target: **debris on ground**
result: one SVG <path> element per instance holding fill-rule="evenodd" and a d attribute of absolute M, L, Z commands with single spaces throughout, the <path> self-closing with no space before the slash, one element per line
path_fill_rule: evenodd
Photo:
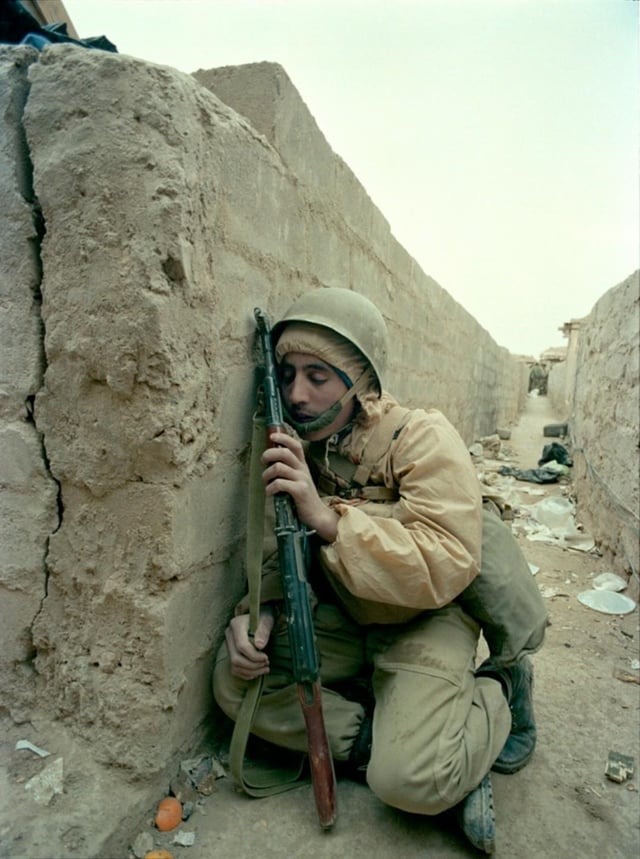
<path fill-rule="evenodd" d="M 593 589 L 614 591 L 618 592 L 624 590 L 627 586 L 627 582 L 621 577 L 611 572 L 603 572 L 594 577 L 592 583 Z"/>
<path fill-rule="evenodd" d="M 633 660 L 630 667 L 623 665 L 615 665 L 612 672 L 613 677 L 622 681 L 631 683 L 640 684 L 640 665 L 637 660 Z"/>
<path fill-rule="evenodd" d="M 157 829 L 163 832 L 171 831 L 181 824 L 182 820 L 182 803 L 175 797 L 165 797 L 159 802 L 154 820 Z"/>
<path fill-rule="evenodd" d="M 558 481 L 560 474 L 557 470 L 549 467 L 545 467 L 528 469 L 520 469 L 507 466 L 503 466 L 499 469 L 499 473 L 508 476 L 512 476 L 519 480 L 541 484 L 554 482 Z"/>
<path fill-rule="evenodd" d="M 184 847 L 188 847 L 192 846 L 195 842 L 196 836 L 195 832 L 191 831 L 181 831 L 176 833 L 173 839 L 173 843 Z"/>
<path fill-rule="evenodd" d="M 630 598 L 620 593 L 604 590 L 588 590 L 580 593 L 577 598 L 580 603 L 596 611 L 607 614 L 620 615 L 628 614 L 636 609 L 636 603 Z"/>
<path fill-rule="evenodd" d="M 46 806 L 50 803 L 54 796 L 63 793 L 63 758 L 59 757 L 49 764 L 38 774 L 32 777 L 25 785 L 25 790 L 30 791 L 34 799 L 38 804 Z"/>
<path fill-rule="evenodd" d="M 573 460 L 567 448 L 563 445 L 556 442 L 543 446 L 542 456 L 538 461 L 539 466 L 552 461 L 565 466 L 573 466 Z"/>
<path fill-rule="evenodd" d="M 171 782 L 171 793 L 183 802 L 196 802 L 200 795 L 209 797 L 216 789 L 216 780 L 227 775 L 221 763 L 214 757 L 210 755 L 202 755 L 198 757 L 183 760 L 176 776 Z"/>
<path fill-rule="evenodd" d="M 633 757 L 614 751 L 610 751 L 608 757 L 605 769 L 605 776 L 609 779 L 618 783 L 622 783 L 633 775 L 634 769 L 634 761 Z"/>
<path fill-rule="evenodd" d="M 15 750 L 27 750 L 31 751 L 41 757 L 48 757 L 51 753 L 33 744 L 29 741 L 25 739 L 16 741 Z"/>
<path fill-rule="evenodd" d="M 146 859 L 154 847 L 154 843 L 152 834 L 146 831 L 138 834 L 131 845 L 131 849 L 136 859 Z"/>
<path fill-rule="evenodd" d="M 568 433 L 568 423 L 555 423 L 546 425 L 543 428 L 543 433 L 544 437 L 566 437 Z"/>

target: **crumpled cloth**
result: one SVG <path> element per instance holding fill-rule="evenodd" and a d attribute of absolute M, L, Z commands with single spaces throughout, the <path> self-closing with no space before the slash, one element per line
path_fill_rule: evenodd
<path fill-rule="evenodd" d="M 510 467 L 511 466 L 502 466 L 499 470 L 500 474 L 514 477 L 518 480 L 532 482 L 541 484 L 557 482 L 560 475 L 557 471 L 545 467 L 524 470 Z"/>

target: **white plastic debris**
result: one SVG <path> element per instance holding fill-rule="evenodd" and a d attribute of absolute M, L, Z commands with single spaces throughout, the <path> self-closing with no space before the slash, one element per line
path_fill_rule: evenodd
<path fill-rule="evenodd" d="M 597 611 L 608 614 L 626 614 L 631 612 L 635 609 L 636 605 L 634 601 L 628 597 L 619 593 L 606 590 L 589 590 L 580 593 L 577 598 L 584 605 Z"/>
<path fill-rule="evenodd" d="M 51 753 L 33 744 L 27 740 L 18 740 L 16 743 L 15 750 L 27 750 L 31 751 L 41 757 L 48 757 Z"/>
<path fill-rule="evenodd" d="M 189 847 L 194 845 L 196 836 L 195 832 L 191 831 L 180 831 L 176 833 L 173 839 L 173 843 L 182 846 Z"/>
<path fill-rule="evenodd" d="M 533 564 L 532 563 L 528 563 L 528 564 L 531 574 L 535 576 L 540 570 L 540 567 Z"/>
<path fill-rule="evenodd" d="M 626 588 L 627 584 L 620 576 L 610 572 L 606 572 L 598 575 L 593 579 L 592 585 L 593 589 L 600 590 L 606 590 L 619 592 Z"/>
<path fill-rule="evenodd" d="M 554 543 L 564 548 L 574 549 L 585 552 L 591 552 L 596 545 L 592 537 L 578 528 L 575 523 L 573 504 L 567 499 L 561 496 L 548 496 L 528 508 L 531 518 L 525 525 L 526 535 L 528 540 Z"/>
<path fill-rule="evenodd" d="M 30 779 L 25 785 L 25 790 L 31 792 L 34 800 L 38 803 L 45 806 L 49 804 L 55 795 L 63 793 L 63 759 L 60 757 L 56 759 L 37 775 Z"/>
<path fill-rule="evenodd" d="M 552 530 L 553 533 L 564 531 L 573 523 L 573 515 L 574 509 L 572 504 L 566 498 L 559 496 L 548 496 L 531 507 L 531 512 L 536 521 Z"/>

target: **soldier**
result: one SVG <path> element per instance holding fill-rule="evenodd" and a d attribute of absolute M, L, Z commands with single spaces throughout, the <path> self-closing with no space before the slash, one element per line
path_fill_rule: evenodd
<path fill-rule="evenodd" d="M 488 564 L 506 569 L 496 593 L 509 593 L 509 566 L 524 564 L 528 582 L 533 579 L 508 528 L 492 513 L 484 513 L 480 488 L 466 446 L 452 425 L 436 410 L 404 409 L 381 387 L 387 352 L 387 328 L 377 308 L 363 296 L 340 288 L 323 288 L 301 296 L 274 328 L 273 336 L 287 421 L 296 433 L 277 435 L 262 457 L 265 494 L 289 493 L 301 521 L 314 533 L 310 581 L 315 595 L 314 618 L 321 668 L 325 721 L 332 755 L 340 771 L 365 781 L 383 802 L 408 812 L 435 815 L 456 806 L 461 827 L 473 845 L 487 853 L 494 851 L 495 825 L 490 770 L 513 773 L 528 763 L 537 741 L 532 702 L 532 666 L 527 654 L 541 646 L 546 617 L 536 586 L 522 598 L 519 614 L 508 607 L 503 618 L 486 624 L 487 595 L 471 599 L 471 586 L 480 572 L 483 537 L 495 548 L 487 551 Z M 305 752 L 305 728 L 290 671 L 290 658 L 273 544 L 265 540 L 260 621 L 253 637 L 249 636 L 248 602 L 243 599 L 227 629 L 214 672 L 214 694 L 223 711 L 235 720 L 249 680 L 264 675 L 264 688 L 251 729 L 253 734 L 279 746 Z M 490 658 L 476 671 L 476 652 L 482 625 L 492 649 Z"/>

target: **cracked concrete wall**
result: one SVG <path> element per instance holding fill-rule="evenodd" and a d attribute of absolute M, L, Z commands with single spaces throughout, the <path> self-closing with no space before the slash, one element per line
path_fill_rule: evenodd
<path fill-rule="evenodd" d="M 45 558 L 49 537 L 58 525 L 57 486 L 49 471 L 40 434 L 33 421 L 33 400 L 42 383 L 44 367 L 43 336 L 40 309 L 40 263 L 38 251 L 39 213 L 31 190 L 31 170 L 21 119 L 28 88 L 27 77 L 29 64 L 38 57 L 34 50 L 23 48 L 0 53 L 0 197 L 2 204 L 0 239 L 0 540 L 2 560 L 0 568 L 0 709 L 11 704 L 16 720 L 25 720 L 34 703 L 34 646 L 32 628 L 46 594 L 47 584 Z"/>
<path fill-rule="evenodd" d="M 388 385 L 407 403 L 441 407 L 469 441 L 515 418 L 526 394 L 525 370 L 404 252 L 348 167 L 332 152 L 282 69 L 251 67 L 275 133 L 236 112 L 193 77 L 129 57 L 56 45 L 39 54 L 23 48 L 0 48 L 2 79 L 10 108 L 3 121 L 1 177 L 12 205 L 2 210 L 3 381 L 6 389 L 0 434 L 7 505 L 3 535 L 18 559 L 3 567 L 1 587 L 11 598 L 3 627 L 7 705 L 15 719 L 25 716 L 37 692 L 40 711 L 90 742 L 95 758 L 138 777 L 159 772 L 191 742 L 211 710 L 210 677 L 213 651 L 243 584 L 242 574 L 246 475 L 253 379 L 253 307 L 260 304 L 276 316 L 304 290 L 337 283 L 363 292 L 377 302 L 389 322 L 394 346 Z M 35 398 L 35 423 L 26 407 Z M 242 90 L 243 66 L 233 86 Z"/>
<path fill-rule="evenodd" d="M 640 414 L 640 314 L 639 275 L 637 271 L 623 282 L 606 292 L 595 305 L 589 315 L 580 321 L 574 383 L 569 420 L 574 457 L 574 485 L 585 524 L 595 536 L 607 562 L 618 572 L 632 574 L 633 590 L 637 596 L 640 570 L 640 450 L 639 446 Z"/>

